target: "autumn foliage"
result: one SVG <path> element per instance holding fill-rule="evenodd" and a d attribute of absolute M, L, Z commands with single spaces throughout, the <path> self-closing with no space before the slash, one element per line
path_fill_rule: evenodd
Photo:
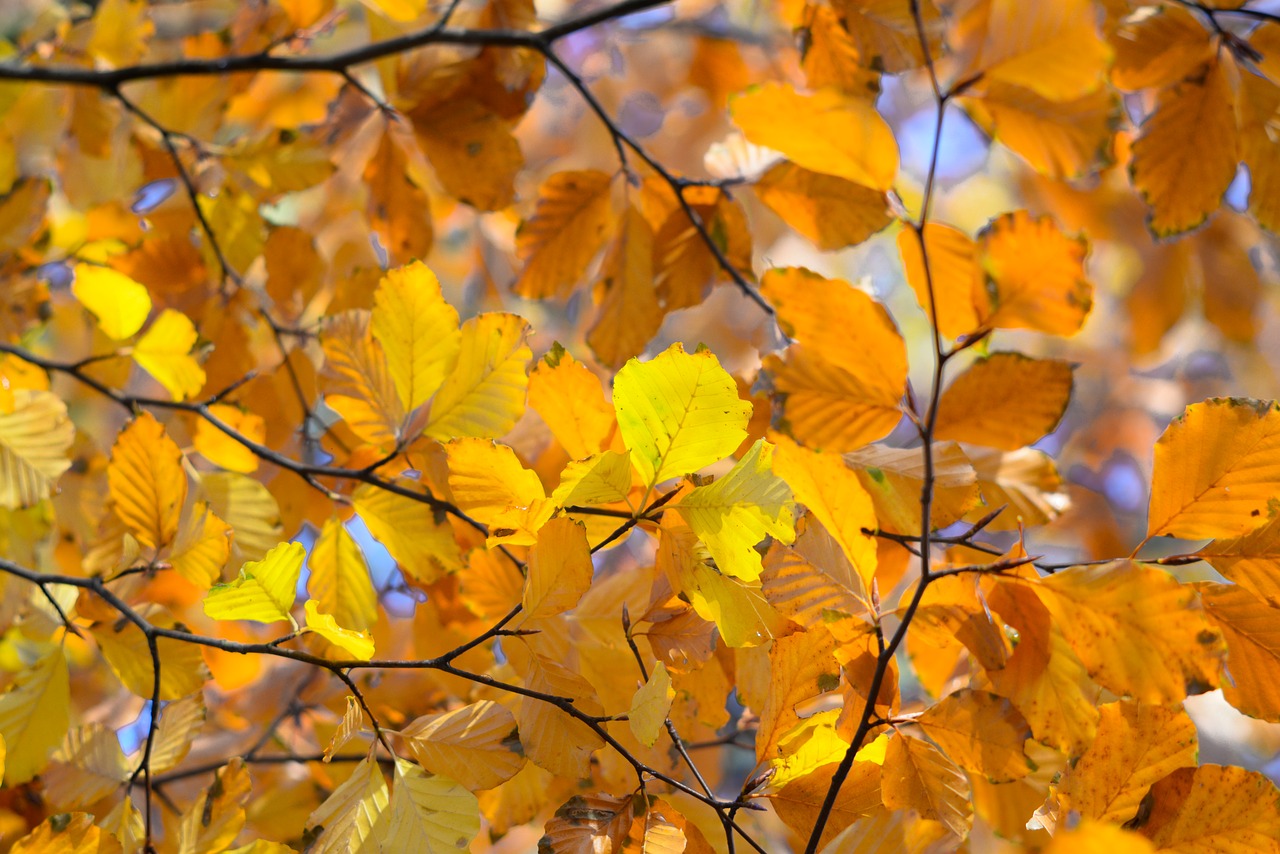
<path fill-rule="evenodd" d="M 533 2 L 529 0 L 28 0 L 0 5 L 0 848 L 30 854 L 362 852 L 944 852 L 1278 852 L 1280 712 L 1280 423 L 1274 339 L 1275 232 L 1280 228 L 1280 15 L 1267 0 L 872 0 Z"/>

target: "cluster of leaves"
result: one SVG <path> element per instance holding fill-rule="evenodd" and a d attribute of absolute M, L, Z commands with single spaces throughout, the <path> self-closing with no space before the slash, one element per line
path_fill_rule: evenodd
<path fill-rule="evenodd" d="M 542 21 L 531 0 L 266 0 L 254 3 L 31 0 L 0 18 L 0 657 L 0 842 L 14 852 L 544 851 L 549 852 L 946 851 L 1003 844 L 1035 850 L 1280 851 L 1280 792 L 1262 772 L 1199 762 L 1197 730 L 1182 701 L 1216 689 L 1244 716 L 1280 722 L 1280 404 L 1227 396 L 1191 403 L 1155 443 L 1145 535 L 1135 546 L 1065 514 L 1073 496 L 1040 441 L 1058 430 L 1076 384 L 1066 342 L 1120 292 L 1129 309 L 1132 352 L 1159 351 L 1199 295 L 1205 321 L 1229 341 L 1252 341 L 1263 302 L 1265 232 L 1280 226 L 1280 17 L 1241 1 L 806 0 L 762 8 L 631 0 Z M 998 206 L 982 225 L 935 215 L 948 123 L 972 123 L 1011 155 L 991 169 L 1027 207 Z M 900 273 L 915 300 L 891 309 L 868 288 L 761 258 L 797 233 L 821 253 L 861 244 L 892 227 Z M 894 97 L 925 104 L 931 139 L 920 175 L 900 169 Z M 1032 554 L 1039 538 L 1083 530 L 1090 543 L 1063 564 Z M 671 331 L 700 310 L 723 347 L 684 346 Z M 1247 174 L 1248 215 L 1218 208 Z M 551 329 L 566 348 L 511 311 L 512 296 Z M 1141 271 L 1121 288 L 1122 251 L 1139 255 Z M 668 127 L 641 133 L 646 103 Z"/>

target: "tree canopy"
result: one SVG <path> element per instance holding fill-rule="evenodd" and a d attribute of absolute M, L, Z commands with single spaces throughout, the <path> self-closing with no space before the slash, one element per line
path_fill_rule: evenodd
<path fill-rule="evenodd" d="M 525 0 L 24 0 L 0 6 L 0 850 L 36 854 L 531 851 L 547 854 L 968 851 L 1280 852 L 1280 794 L 1271 778 L 1280 712 L 1280 425 L 1275 233 L 1280 226 L 1280 10 L 1268 0 L 863 0 L 550 2 Z"/>

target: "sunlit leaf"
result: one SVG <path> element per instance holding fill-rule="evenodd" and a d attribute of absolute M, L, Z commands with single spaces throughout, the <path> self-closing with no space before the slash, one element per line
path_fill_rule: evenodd
<path fill-rule="evenodd" d="M 655 664 L 653 671 L 644 685 L 634 695 L 628 717 L 630 727 L 637 740 L 649 747 L 656 743 L 671 706 L 675 693 L 671 686 L 670 677 L 664 664 L 660 661 Z"/>
<path fill-rule="evenodd" d="M 241 567 L 238 578 L 227 584 L 214 585 L 204 599 L 204 612 L 213 619 L 230 620 L 249 620 L 266 623 L 281 621 L 292 621 L 291 612 L 296 596 L 296 589 L 306 550 L 300 542 L 281 543 L 271 550 L 259 561 L 250 561 Z"/>
<path fill-rule="evenodd" d="M 427 435 L 440 439 L 465 436 L 495 438 L 508 432 L 524 411 L 528 368 L 531 352 L 526 341 L 530 326 L 521 318 L 508 313 L 486 313 L 470 319 L 462 325 L 459 355 L 455 368 L 449 373 L 432 402 L 430 416 L 426 429 Z"/>
<path fill-rule="evenodd" d="M 388 368 L 405 411 L 413 410 L 427 401 L 438 390 L 453 366 L 460 348 L 457 311 L 445 301 L 435 274 L 419 261 L 391 271 L 383 278 L 375 294 L 375 306 L 372 313 L 371 330 L 386 355 Z"/>
<path fill-rule="evenodd" d="M 432 773 L 452 774 L 461 784 L 474 791 L 494 788 L 514 776 L 525 763 L 515 717 L 506 707 L 486 699 L 451 711 L 419 717 L 401 731 L 419 764 Z"/>
<path fill-rule="evenodd" d="M 432 854 L 454 850 L 465 850 L 479 832 L 481 824 L 478 802 L 475 795 L 447 777 L 428 774 L 412 763 L 398 758 L 395 764 L 395 783 L 387 809 L 388 821 L 381 850 Z"/>
<path fill-rule="evenodd" d="M 78 264 L 75 268 L 75 277 L 72 287 L 73 294 L 98 320 L 99 326 L 108 337 L 117 340 L 130 338 L 139 331 L 150 313 L 152 305 L 150 297 L 144 285 L 113 269 L 89 264 Z"/>
<path fill-rule="evenodd" d="M 72 464 L 66 453 L 75 437 L 75 428 L 68 417 L 66 406 L 60 398 L 51 392 L 19 389 L 12 392 L 12 408 L 7 411 L 0 407 L 0 505 L 11 509 L 28 507 L 46 498 L 58 479 Z"/>
<path fill-rule="evenodd" d="M 305 629 L 318 634 L 330 643 L 356 659 L 367 661 L 374 657 L 374 641 L 367 631 L 341 627 L 332 615 L 319 612 L 317 600 L 309 599 L 304 604 L 306 615 Z"/>
<path fill-rule="evenodd" d="M 170 393 L 174 400 L 185 400 L 196 396 L 206 383 L 205 371 L 191 353 L 199 336 L 190 319 L 183 313 L 165 308 L 132 348 L 133 359 Z"/>
<path fill-rule="evenodd" d="M 181 450 L 151 413 L 142 412 L 120 433 L 112 449 L 112 458 L 107 471 L 110 490 L 116 513 L 136 539 L 144 546 L 157 551 L 171 544 L 177 535 L 179 518 L 186 497 L 188 485 Z"/>
<path fill-rule="evenodd" d="M 45 767 L 50 753 L 62 742 L 70 721 L 70 691 L 67 661 L 63 652 L 55 646 L 31 665 L 20 672 L 6 693 L 0 697 L 0 733 L 6 745 L 4 781 L 11 786 L 29 781 Z"/>
<path fill-rule="evenodd" d="M 935 438 L 990 446 L 1012 451 L 1037 441 L 1056 427 L 1066 408 L 1072 389 L 1072 369 L 1069 363 L 1048 359 L 1032 359 L 1017 353 L 997 353 L 975 363 L 951 382 L 939 402 L 934 434 Z M 1011 387 L 1022 390 L 1016 397 L 1007 393 Z"/>

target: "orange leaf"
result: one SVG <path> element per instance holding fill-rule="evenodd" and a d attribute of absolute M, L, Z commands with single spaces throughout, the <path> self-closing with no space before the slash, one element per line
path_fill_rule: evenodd
<path fill-rule="evenodd" d="M 582 279 L 590 262 L 607 242 L 616 224 L 612 200 L 613 177 L 600 171 L 556 172 L 539 187 L 537 204 L 534 215 L 522 223 L 517 235 L 517 254 L 525 266 L 514 287 L 515 292 L 528 298 L 563 297 L 573 290 Z"/>
<path fill-rule="evenodd" d="M 1089 247 L 1085 239 L 1067 237 L 1049 217 L 1033 219 L 1025 210 L 994 218 L 978 237 L 983 267 L 992 283 L 987 289 L 992 296 L 992 314 L 984 320 L 986 325 L 1002 328 L 1026 328 L 1059 335 L 1071 335 L 1079 330 L 1092 306 L 1093 285 L 1084 276 L 1083 263 Z"/>
<path fill-rule="evenodd" d="M 1011 451 L 1034 442 L 1055 429 L 1065 410 L 1072 390 L 1072 368 L 1069 363 L 1048 359 L 1033 359 L 1018 353 L 1007 352 L 994 354 L 976 363 L 955 379 L 945 391 L 939 403 L 934 435 L 938 439 L 973 443 Z M 1019 391 L 1016 395 L 1009 394 L 1012 389 Z"/>

